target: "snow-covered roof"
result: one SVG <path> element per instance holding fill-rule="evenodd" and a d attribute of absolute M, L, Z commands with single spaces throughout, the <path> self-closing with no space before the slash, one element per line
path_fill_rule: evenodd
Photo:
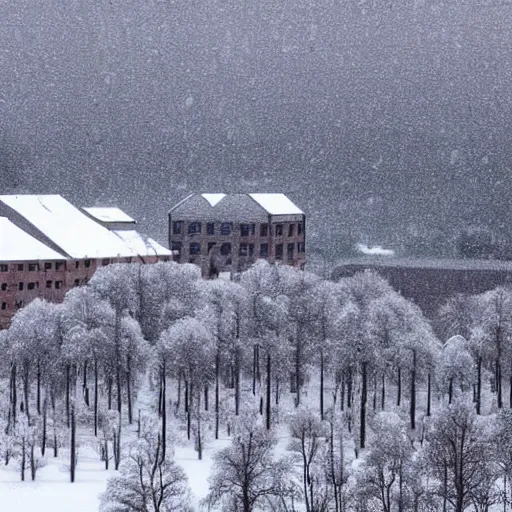
<path fill-rule="evenodd" d="M 128 246 L 140 256 L 171 256 L 171 251 L 159 244 L 154 240 L 148 237 L 146 237 L 134 230 L 121 230 L 112 232 L 122 239 L 124 243 Z"/>
<path fill-rule="evenodd" d="M 258 193 L 249 195 L 253 199 L 271 215 L 287 215 L 304 214 L 285 194 L 279 193 Z"/>
<path fill-rule="evenodd" d="M 65 253 L 71 257 L 79 259 L 88 258 L 120 257 L 137 256 L 137 252 L 131 248 L 118 236 L 92 219 L 59 195 L 1 195 L 0 201 L 18 213 Z"/>
<path fill-rule="evenodd" d="M 91 216 L 100 221 L 106 223 L 120 223 L 124 222 L 129 223 L 133 223 L 136 221 L 128 215 L 119 208 L 115 207 L 84 207 L 83 210 L 87 212 Z"/>
<path fill-rule="evenodd" d="M 63 260 L 67 258 L 53 250 L 18 227 L 5 217 L 0 217 L 0 261 L 6 262 L 9 261 L 54 260 Z"/>
<path fill-rule="evenodd" d="M 202 196 L 205 199 L 209 202 L 211 206 L 214 206 L 223 199 L 226 195 L 227 194 L 219 193 L 203 193 Z"/>

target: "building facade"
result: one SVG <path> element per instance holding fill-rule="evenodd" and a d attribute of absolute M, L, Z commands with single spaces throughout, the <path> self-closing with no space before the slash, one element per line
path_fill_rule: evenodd
<path fill-rule="evenodd" d="M 142 235 L 135 228 L 135 221 L 116 208 L 89 209 L 84 213 L 60 196 L 17 195 L 13 196 L 0 196 L 0 329 L 8 328 L 11 319 L 18 309 L 37 297 L 60 303 L 71 288 L 86 284 L 98 268 L 113 263 L 151 263 L 171 260 L 171 252 L 153 240 Z"/>
<path fill-rule="evenodd" d="M 169 214 L 169 245 L 175 255 L 175 261 L 200 265 L 203 277 L 215 277 L 224 272 L 228 272 L 232 275 L 247 269 L 258 259 L 264 259 L 272 263 L 279 262 L 301 268 L 305 266 L 305 241 L 306 215 L 283 194 L 192 194 L 172 208 Z"/>

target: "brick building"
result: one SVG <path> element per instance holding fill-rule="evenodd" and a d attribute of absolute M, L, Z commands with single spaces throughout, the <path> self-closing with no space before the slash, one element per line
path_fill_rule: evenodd
<path fill-rule="evenodd" d="M 127 263 L 134 262 L 150 263 L 171 259 L 171 252 L 153 240 L 142 235 L 135 229 L 135 221 L 118 209 L 112 208 L 99 209 L 91 208 L 83 212 L 58 195 L 17 195 L 7 196 L 0 196 L 0 329 L 8 327 L 11 318 L 18 309 L 37 297 L 57 302 L 62 301 L 67 291 L 73 287 L 87 283 L 98 267 L 119 262 Z"/>
<path fill-rule="evenodd" d="M 305 263 L 305 235 L 306 221 L 305 214 L 283 194 L 191 194 L 171 209 L 169 213 L 169 244 L 178 262 L 194 263 L 200 266 L 204 277 L 213 277 L 222 272 L 236 273 L 245 270 L 259 258 L 303 268 Z"/>
<path fill-rule="evenodd" d="M 340 261 L 333 271 L 332 277 L 336 280 L 354 275 L 355 273 L 370 270 L 374 271 L 386 279 L 394 289 L 419 306 L 427 317 L 433 318 L 441 305 L 449 298 L 459 293 L 468 294 L 478 294 L 503 285 L 512 285 L 512 262 L 491 260 L 451 259 L 427 259 L 377 258 L 362 258 Z"/>

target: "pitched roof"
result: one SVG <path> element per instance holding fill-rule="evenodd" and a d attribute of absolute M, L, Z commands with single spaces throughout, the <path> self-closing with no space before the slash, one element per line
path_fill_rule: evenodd
<path fill-rule="evenodd" d="M 1 195 L 0 201 L 15 211 L 20 215 L 63 252 L 73 258 L 93 258 L 138 256 L 137 252 L 126 244 L 123 240 L 88 216 L 59 195 Z"/>
<path fill-rule="evenodd" d="M 288 215 L 303 214 L 304 212 L 297 207 L 285 194 L 279 193 L 257 193 L 248 195 L 254 200 L 271 215 Z"/>
<path fill-rule="evenodd" d="M 134 230 L 120 230 L 118 231 L 111 231 L 114 233 L 132 250 L 137 253 L 137 255 L 145 257 L 150 256 L 171 256 L 172 252 L 158 243 L 154 240 L 148 237 L 146 237 Z"/>
<path fill-rule="evenodd" d="M 129 223 L 134 223 L 136 221 L 119 208 L 115 207 L 84 207 L 83 210 L 87 212 L 91 216 L 100 221 L 106 223 L 120 223 L 124 222 Z"/>
<path fill-rule="evenodd" d="M 54 260 L 63 260 L 67 258 L 53 250 L 15 225 L 5 217 L 0 217 L 0 260 L 5 262 L 9 261 Z"/>

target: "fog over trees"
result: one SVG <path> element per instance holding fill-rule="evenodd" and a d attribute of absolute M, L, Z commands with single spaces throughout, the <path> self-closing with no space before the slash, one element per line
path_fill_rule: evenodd
<path fill-rule="evenodd" d="M 144 229 L 164 242 L 166 238 L 165 215 L 169 207 L 191 191 L 284 191 L 310 215 L 310 241 L 334 254 L 354 241 L 387 244 L 407 254 L 433 253 L 450 255 L 481 237 L 488 245 L 500 245 L 500 235 L 510 235 L 508 178 L 512 144 L 509 126 L 512 105 L 510 57 L 512 6 L 503 0 L 385 0 L 300 0 L 292 2 L 261 0 L 257 2 L 165 0 L 109 2 L 2 0 L 0 4 L 0 186 L 4 192 L 61 193 L 73 201 L 94 205 L 117 204 L 141 220 Z"/>

